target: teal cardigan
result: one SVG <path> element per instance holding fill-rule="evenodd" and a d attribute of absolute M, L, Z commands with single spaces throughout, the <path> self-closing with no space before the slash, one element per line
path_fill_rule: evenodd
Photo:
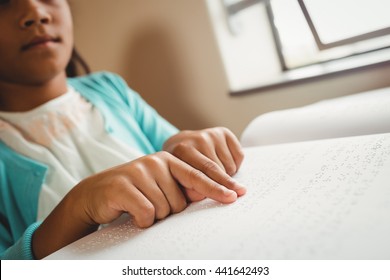
<path fill-rule="evenodd" d="M 104 118 L 106 131 L 118 139 L 146 154 L 153 153 L 162 149 L 163 143 L 170 137 L 179 131 L 158 115 L 156 111 L 152 108 L 136 93 L 129 89 L 126 83 L 117 75 L 105 72 L 101 72 L 87 76 L 68 79 L 68 83 L 85 98 L 101 111 Z M 0 259 L 34 259 L 31 247 L 31 240 L 34 232 L 41 223 L 36 221 L 37 216 L 38 202 L 41 187 L 45 180 L 45 176 L 49 167 L 15 152 L 1 141 L 2 128 L 0 123 L 0 246 Z"/>

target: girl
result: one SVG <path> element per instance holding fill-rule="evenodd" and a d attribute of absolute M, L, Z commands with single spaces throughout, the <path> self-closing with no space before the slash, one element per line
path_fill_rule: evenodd
<path fill-rule="evenodd" d="M 243 155 L 238 141 L 229 130 L 222 128 L 180 132 L 161 117 L 127 86 L 121 78 L 111 73 L 97 73 L 80 77 L 70 78 L 74 63 L 79 58 L 73 47 L 73 30 L 71 14 L 66 0 L 0 0 L 0 222 L 0 254 L 2 259 L 39 259 L 96 230 L 100 224 L 110 223 L 124 212 L 128 213 L 139 227 L 150 227 L 155 221 L 183 210 L 188 202 L 201 200 L 206 197 L 225 203 L 231 203 L 245 193 L 245 188 L 230 178 L 238 170 L 243 159 Z"/>

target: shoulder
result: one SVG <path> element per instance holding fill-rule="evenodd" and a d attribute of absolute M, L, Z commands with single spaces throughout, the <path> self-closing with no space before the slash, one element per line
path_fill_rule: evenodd
<path fill-rule="evenodd" d="M 97 72 L 84 76 L 72 78 L 68 78 L 68 84 L 74 88 L 81 94 L 89 100 L 103 99 L 104 100 L 116 100 L 117 102 L 129 104 L 129 97 L 135 93 L 135 92 L 130 89 L 129 88 L 126 82 L 122 77 L 117 74 L 104 71 L 106 72 Z"/>
<path fill-rule="evenodd" d="M 68 78 L 69 85 L 76 86 L 82 85 L 92 87 L 108 87 L 112 88 L 113 87 L 119 89 L 117 90 L 122 90 L 127 88 L 127 84 L 122 77 L 117 74 L 111 72 L 104 71 L 100 72 L 96 72 L 88 75 L 72 78 Z"/>

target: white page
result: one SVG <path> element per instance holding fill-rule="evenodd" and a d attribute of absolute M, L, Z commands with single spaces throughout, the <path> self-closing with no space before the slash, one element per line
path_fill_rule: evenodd
<path fill-rule="evenodd" d="M 390 259 L 390 134 L 374 135 L 277 145 L 245 149 L 246 157 L 242 167 L 236 178 L 248 187 L 248 192 L 235 203 L 228 205 L 224 205 L 208 200 L 192 204 L 183 212 L 169 217 L 144 231 L 136 228 L 127 217 L 64 248 L 48 257 L 50 259 Z"/>
<path fill-rule="evenodd" d="M 363 93 L 326 100 L 303 107 L 272 112 L 261 115 L 253 120 L 244 131 L 241 137 L 241 141 L 242 145 L 247 147 L 252 146 L 266 145 L 291 142 L 296 142 L 320 139 L 384 133 L 390 132 L 390 87 Z"/>

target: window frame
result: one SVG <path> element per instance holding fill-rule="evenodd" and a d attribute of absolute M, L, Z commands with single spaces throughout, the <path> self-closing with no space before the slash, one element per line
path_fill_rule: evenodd
<path fill-rule="evenodd" d="M 316 43 L 319 50 L 324 50 L 359 42 L 365 40 L 374 38 L 390 34 L 390 27 L 380 29 L 370 32 L 340 40 L 329 43 L 325 43 L 322 41 L 316 28 L 313 20 L 307 8 L 304 0 L 297 0 L 308 25 Z"/>
<path fill-rule="evenodd" d="M 273 20 L 274 16 L 270 0 L 244 0 L 238 1 L 220 0 L 219 4 L 213 0 L 207 0 L 209 9 L 225 69 L 229 83 L 230 95 L 235 96 L 281 87 L 293 84 L 302 83 L 334 76 L 341 74 L 351 73 L 368 69 L 390 66 L 390 47 L 382 48 L 366 53 L 360 53 L 338 58 L 315 62 L 295 67 L 287 67 L 285 61 L 282 51 L 281 42 L 278 32 Z M 269 37 L 270 41 L 266 41 L 266 47 L 262 49 L 260 56 L 254 57 L 253 61 L 256 62 L 262 57 L 270 57 L 275 56 L 274 65 L 269 73 L 267 73 L 264 78 L 261 72 L 255 72 L 249 80 L 244 73 L 236 70 L 247 68 L 248 57 L 239 63 L 237 55 L 246 51 L 252 52 L 253 48 L 246 46 L 248 39 L 246 30 L 248 22 L 244 20 L 242 26 L 240 26 L 242 20 L 241 11 L 246 10 L 250 10 L 254 5 L 264 7 L 264 22 L 268 22 Z M 273 53 L 262 53 L 272 45 L 274 46 Z M 262 71 L 262 66 L 255 66 L 250 64 L 250 69 L 254 69 Z M 266 36 L 264 27 L 261 34 Z M 261 77 L 257 81 L 256 73 Z M 252 28 L 249 33 L 254 34 Z M 275 72 L 277 67 L 281 70 Z M 230 45 L 224 45 L 228 43 L 233 43 Z M 230 53 L 232 53 L 232 58 L 230 58 Z M 244 14 L 248 15 L 247 11 Z"/>

